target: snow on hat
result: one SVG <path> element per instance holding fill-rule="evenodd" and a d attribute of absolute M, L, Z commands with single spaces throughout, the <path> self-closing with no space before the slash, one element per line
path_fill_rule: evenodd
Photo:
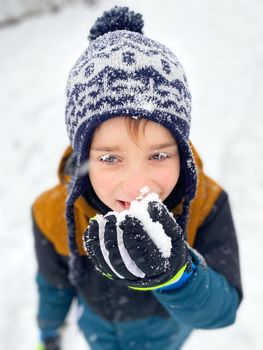
<path fill-rule="evenodd" d="M 184 189 L 185 209 L 189 206 L 189 202 L 194 196 L 196 188 L 196 170 L 191 149 L 189 143 L 189 135 L 191 119 L 191 96 L 184 70 L 177 58 L 168 48 L 161 44 L 144 36 L 142 31 L 143 25 L 142 16 L 131 11 L 126 7 L 116 7 L 111 10 L 103 13 L 102 17 L 98 18 L 89 34 L 90 44 L 77 61 L 70 72 L 66 90 L 66 125 L 71 144 L 77 156 L 77 170 L 71 181 L 68 192 L 66 215 L 67 219 L 72 266 L 71 279 L 75 282 L 83 277 L 83 272 L 78 271 L 78 251 L 75 234 L 74 207 L 75 200 L 83 193 L 83 177 L 81 173 L 81 168 L 87 159 L 92 136 L 96 128 L 105 121 L 114 117 L 127 117 L 144 118 L 156 122 L 169 129 L 178 143 L 182 168 L 184 172 Z"/>

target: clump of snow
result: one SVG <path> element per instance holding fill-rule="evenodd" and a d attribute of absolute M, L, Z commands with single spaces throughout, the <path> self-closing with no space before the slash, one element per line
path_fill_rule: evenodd
<path fill-rule="evenodd" d="M 148 206 L 149 202 L 155 202 L 160 203 L 160 206 L 163 205 L 158 195 L 153 192 L 149 192 L 149 188 L 145 185 L 140 191 L 141 194 L 134 200 L 130 203 L 130 208 L 121 212 L 113 212 L 109 213 L 108 215 L 114 214 L 117 220 L 117 224 L 120 225 L 122 221 L 124 221 L 126 216 L 133 217 L 137 218 L 142 224 L 144 229 L 161 253 L 164 258 L 169 258 L 171 253 L 172 246 L 171 237 L 167 236 L 160 222 L 154 222 L 151 218 L 148 211 Z"/>
<path fill-rule="evenodd" d="M 144 186 L 144 187 L 140 189 L 140 195 L 136 197 L 136 200 L 140 200 L 144 198 L 145 196 L 146 195 L 150 193 L 150 190 L 148 186 Z"/>

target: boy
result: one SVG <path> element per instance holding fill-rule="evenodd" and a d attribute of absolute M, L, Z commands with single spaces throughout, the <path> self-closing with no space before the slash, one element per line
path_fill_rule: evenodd
<path fill-rule="evenodd" d="M 59 184 L 39 197 L 33 205 L 34 234 L 38 267 L 37 281 L 39 293 L 38 322 L 41 339 L 40 349 L 61 349 L 59 332 L 74 298 L 80 305 L 79 326 L 92 349 L 179 349 L 194 328 L 211 329 L 233 324 L 242 297 L 237 240 L 226 193 L 220 186 L 204 174 L 201 160 L 189 140 L 191 105 L 191 96 L 183 68 L 176 57 L 164 46 L 142 35 L 143 22 L 141 16 L 123 8 L 116 7 L 97 20 L 90 33 L 91 43 L 72 68 L 67 84 L 66 123 L 71 145 L 64 154 L 59 169 Z"/>

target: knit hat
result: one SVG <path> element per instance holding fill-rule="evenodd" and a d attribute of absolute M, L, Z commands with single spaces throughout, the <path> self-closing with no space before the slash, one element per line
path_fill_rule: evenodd
<path fill-rule="evenodd" d="M 161 44 L 144 36 L 142 31 L 143 25 L 142 16 L 131 11 L 126 7 L 116 7 L 99 17 L 91 29 L 89 37 L 90 44 L 77 61 L 70 72 L 66 90 L 66 125 L 71 144 L 76 155 L 76 171 L 69 186 L 66 213 L 69 236 L 69 244 L 71 255 L 71 280 L 75 282 L 82 279 L 84 273 L 81 269 L 75 235 L 76 227 L 74 217 L 74 203 L 84 190 L 84 177 L 81 170 L 87 159 L 92 136 L 96 128 L 105 121 L 111 118 L 123 116 L 137 118 L 144 118 L 160 124 L 170 130 L 176 140 L 179 147 L 181 170 L 183 174 L 184 216 L 188 214 L 189 201 L 194 197 L 196 186 L 196 170 L 191 149 L 189 143 L 189 136 L 191 117 L 191 96 L 184 70 L 177 58 L 168 48 Z"/>

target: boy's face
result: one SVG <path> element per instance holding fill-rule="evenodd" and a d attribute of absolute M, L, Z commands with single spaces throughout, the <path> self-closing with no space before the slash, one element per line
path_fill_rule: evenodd
<path fill-rule="evenodd" d="M 136 139 L 132 137 L 124 117 L 117 117 L 104 122 L 95 131 L 91 145 L 89 157 L 89 174 L 92 185 L 97 195 L 101 201 L 113 210 L 119 212 L 130 207 L 130 202 L 140 195 L 140 189 L 147 185 L 151 192 L 157 193 L 162 201 L 166 199 L 173 189 L 178 181 L 180 170 L 180 159 L 177 144 L 174 138 L 168 129 L 152 121 L 148 121 L 145 123 L 140 123 Z"/>

